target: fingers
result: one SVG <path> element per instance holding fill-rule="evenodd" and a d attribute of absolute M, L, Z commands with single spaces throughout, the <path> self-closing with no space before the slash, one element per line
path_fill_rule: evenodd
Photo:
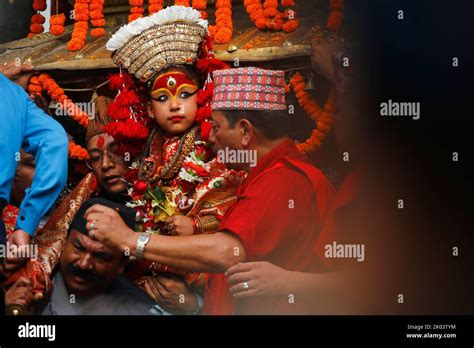
<path fill-rule="evenodd" d="M 30 287 L 31 289 L 31 282 L 28 278 L 24 277 L 21 277 L 14 283 L 13 287 Z"/>
<path fill-rule="evenodd" d="M 114 209 L 109 208 L 99 204 L 95 204 L 86 210 L 85 215 L 86 220 L 90 214 L 95 213 L 105 213 Z"/>
<path fill-rule="evenodd" d="M 229 277 L 234 274 L 236 273 L 243 272 L 247 272 L 251 270 L 252 268 L 252 263 L 239 263 L 229 268 L 225 273 L 226 276 Z"/>
<path fill-rule="evenodd" d="M 169 285 L 168 278 L 161 276 L 155 276 L 150 279 L 153 285 L 160 294 L 163 297 L 168 291 L 167 285 L 168 287 Z"/>
<path fill-rule="evenodd" d="M 252 279 L 250 272 L 238 272 L 240 273 L 236 273 L 229 277 L 228 276 L 227 282 L 229 286 L 233 286 L 240 283 L 247 282 L 251 279 Z"/>
<path fill-rule="evenodd" d="M 251 297 L 258 296 L 258 291 L 255 289 L 249 289 L 251 290 L 241 291 L 237 292 L 233 294 L 233 297 L 236 298 L 246 298 Z"/>
<path fill-rule="evenodd" d="M 166 219 L 165 222 L 167 224 L 172 224 L 174 221 L 176 217 L 176 215 L 174 216 L 172 216 Z"/>
<path fill-rule="evenodd" d="M 151 288 L 149 283 L 148 280 L 145 280 L 143 283 L 143 287 L 148 296 L 155 302 L 159 302 L 157 297 L 155 293 Z"/>

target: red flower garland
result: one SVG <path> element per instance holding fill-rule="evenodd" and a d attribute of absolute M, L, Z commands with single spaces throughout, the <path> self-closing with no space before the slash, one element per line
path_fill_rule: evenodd
<path fill-rule="evenodd" d="M 45 17 L 43 16 L 38 12 L 43 11 L 47 8 L 46 1 L 47 0 L 34 0 L 33 3 L 33 7 L 37 12 L 36 14 L 32 15 L 29 29 L 30 31 L 27 37 L 30 38 L 37 34 L 44 32 L 44 28 L 43 24 L 45 23 Z"/>
<path fill-rule="evenodd" d="M 114 120 L 105 125 L 104 131 L 114 137 L 115 141 L 127 143 L 119 148 L 122 153 L 128 152 L 136 156 L 142 149 L 142 147 L 149 135 L 149 120 L 145 100 L 137 92 L 138 88 L 130 75 L 121 73 L 109 76 L 109 87 L 114 90 L 118 90 L 118 93 L 114 101 L 110 102 L 106 111 L 107 115 Z"/>
<path fill-rule="evenodd" d="M 330 10 L 331 10 L 326 26 L 328 30 L 335 31 L 339 30 L 342 25 L 343 15 L 344 4 L 344 0 L 330 0 Z"/>

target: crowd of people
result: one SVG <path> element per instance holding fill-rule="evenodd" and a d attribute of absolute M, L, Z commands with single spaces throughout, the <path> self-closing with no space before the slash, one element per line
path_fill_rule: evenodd
<path fill-rule="evenodd" d="M 231 68 L 213 56 L 207 32 L 207 24 L 194 9 L 173 6 L 124 26 L 106 44 L 121 72 L 114 80 L 119 91 L 116 100 L 98 97 L 95 117 L 89 121 L 85 140 L 90 171 L 70 193 L 51 209 L 66 183 L 68 138 L 62 126 L 33 103 L 23 89 L 34 71 L 32 66 L 11 64 L 1 67 L 0 109 L 4 120 L 1 130 L 0 203 L 3 213 L 0 235 L 2 244 L 22 248 L 37 247 L 37 257 L 17 257 L 5 255 L 2 266 L 7 309 L 43 315 L 298 314 L 317 314 L 326 309 L 324 296 L 346 285 L 349 278 L 324 253 L 324 246 L 337 239 L 336 209 L 351 202 L 356 172 L 336 191 L 325 175 L 300 153 L 288 134 L 290 123 L 285 96 L 286 72 L 252 67 Z M 350 83 L 337 64 L 344 43 L 336 37 L 323 37 L 313 39 L 313 69 L 336 87 L 343 103 Z M 236 154 L 256 154 L 256 163 L 217 155 L 232 152 Z M 146 138 L 134 138 L 133 128 L 147 131 Z M 145 117 L 139 116 L 134 100 L 144 106 Z M 338 304 L 352 301 L 348 296 L 335 299 Z"/>

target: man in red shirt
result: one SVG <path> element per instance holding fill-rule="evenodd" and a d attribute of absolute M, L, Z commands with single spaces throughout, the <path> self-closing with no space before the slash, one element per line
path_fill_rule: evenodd
<path fill-rule="evenodd" d="M 294 143 L 287 135 L 289 119 L 284 99 L 284 72 L 252 68 L 243 68 L 214 72 L 214 88 L 211 140 L 219 157 L 227 167 L 247 171 L 249 176 L 237 191 L 238 202 L 226 213 L 219 230 L 237 235 L 244 245 L 248 261 L 267 261 L 289 270 L 307 272 L 322 272 L 327 270 L 323 249 L 325 244 L 332 242 L 331 230 L 326 228 L 323 236 L 322 228 L 327 221 L 334 190 L 321 171 L 308 163 L 305 156 L 301 155 Z M 208 313 L 223 314 L 236 311 L 243 314 L 270 314 L 299 313 L 305 305 L 289 293 L 284 296 L 241 299 L 236 307 L 228 292 L 225 275 L 219 274 L 211 276 L 205 302 Z M 247 152 L 256 151 L 257 164 L 254 168 L 250 162 L 238 161 L 238 155 Z M 242 286 L 250 291 L 253 283 L 242 274 Z M 234 158 L 228 154 L 236 152 Z M 249 155 L 240 158 L 253 158 Z"/>
<path fill-rule="evenodd" d="M 225 216 L 219 231 L 215 234 L 186 236 L 140 235 L 126 227 L 114 210 L 97 205 L 88 209 L 86 216 L 89 235 L 108 246 L 128 251 L 131 255 L 188 271 L 214 273 L 206 290 L 204 313 L 209 314 L 272 314 L 299 313 L 305 305 L 303 301 L 293 298 L 291 293 L 279 298 L 248 299 L 235 303 L 229 294 L 224 272 L 238 262 L 251 261 L 268 261 L 288 270 L 307 272 L 323 272 L 327 270 L 327 265 L 323 256 L 324 246 L 334 240 L 330 228 L 323 228 L 330 220 L 330 208 L 334 194 L 334 190 L 323 174 L 300 155 L 294 143 L 287 135 L 289 117 L 285 110 L 285 79 L 283 71 L 273 71 L 254 68 L 243 68 L 214 71 L 214 90 L 211 140 L 219 158 L 230 168 L 248 171 L 248 178 L 238 191 L 238 200 Z M 243 286 L 251 290 L 252 282 L 243 280 Z"/>

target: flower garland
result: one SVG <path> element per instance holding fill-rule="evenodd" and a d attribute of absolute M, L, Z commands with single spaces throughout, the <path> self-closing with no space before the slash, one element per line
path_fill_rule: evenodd
<path fill-rule="evenodd" d="M 58 36 L 64 33 L 65 29 L 64 25 L 66 20 L 65 14 L 61 12 L 61 14 L 52 15 L 50 19 L 50 31 L 53 35 Z"/>
<path fill-rule="evenodd" d="M 29 31 L 30 29 L 30 31 L 27 37 L 30 38 L 37 34 L 44 32 L 44 28 L 43 24 L 45 23 L 45 17 L 40 14 L 39 12 L 42 11 L 46 10 L 47 6 L 46 4 L 46 0 L 34 0 L 32 5 L 34 10 L 38 12 L 37 13 L 32 16 L 31 19 Z"/>
<path fill-rule="evenodd" d="M 214 54 L 212 52 L 213 48 L 212 39 L 209 35 L 203 43 L 202 41 L 200 53 L 201 52 L 196 64 L 196 68 L 203 77 L 207 77 L 206 81 L 202 89 L 197 93 L 197 101 L 198 109 L 196 115 L 196 122 L 199 122 L 201 126 L 201 137 L 203 141 L 208 141 L 211 128 L 210 122 L 210 118 L 212 110 L 210 105 L 212 100 L 214 84 L 211 77 L 213 71 L 230 68 L 227 64 L 215 58 Z"/>
<path fill-rule="evenodd" d="M 148 10 L 150 15 L 159 11 L 162 9 L 163 9 L 163 4 L 164 0 L 149 0 L 149 5 Z"/>
<path fill-rule="evenodd" d="M 110 122 L 104 126 L 104 131 L 114 137 L 115 140 L 121 143 L 119 151 L 123 153 L 128 152 L 133 155 L 138 155 L 142 150 L 144 144 L 149 135 L 151 124 L 150 124 L 146 105 L 146 101 L 131 75 L 120 72 L 119 74 L 114 74 L 109 76 L 109 87 L 118 92 L 114 100 L 108 104 L 106 114 L 115 121 Z"/>
<path fill-rule="evenodd" d="M 209 25 L 209 31 L 212 37 L 217 44 L 223 44 L 228 43 L 231 41 L 233 33 L 232 10 L 232 4 L 231 0 L 217 0 L 215 16 L 216 16 L 216 26 Z"/>
<path fill-rule="evenodd" d="M 95 28 L 91 30 L 91 35 L 96 38 L 104 36 L 106 32 L 103 27 L 105 25 L 105 21 L 103 13 L 104 0 L 90 0 L 89 13 L 92 25 L 94 25 Z"/>
<path fill-rule="evenodd" d="M 305 90 L 306 84 L 303 77 L 300 73 L 297 73 L 291 78 L 289 86 L 287 86 L 287 92 L 291 86 L 298 100 L 298 102 L 316 123 L 316 128 L 312 133 L 310 138 L 305 142 L 297 145 L 299 151 L 303 153 L 308 154 L 316 150 L 321 144 L 326 135 L 330 132 L 333 121 L 333 117 L 335 109 L 335 104 L 336 94 L 335 89 L 331 89 L 327 102 L 323 109 L 317 104 Z"/>
<path fill-rule="evenodd" d="M 258 29 L 283 30 L 286 32 L 294 32 L 299 26 L 299 22 L 296 18 L 296 12 L 291 8 L 295 6 L 294 0 L 281 0 L 281 5 L 286 10 L 282 13 L 278 10 L 279 4 L 278 0 L 265 0 L 262 6 L 261 0 L 244 0 L 244 5 L 248 14 Z"/>
<path fill-rule="evenodd" d="M 31 96 L 41 95 L 43 91 L 46 91 L 54 101 L 61 103 L 63 106 L 63 110 L 67 110 L 75 120 L 83 126 L 87 126 L 88 120 L 88 116 L 79 109 L 72 101 L 68 99 L 64 92 L 48 74 L 42 74 L 38 76 L 34 76 L 30 79 L 29 84 L 27 89 Z M 68 151 L 70 159 L 75 159 L 84 160 L 89 158 L 88 151 L 79 145 L 75 144 L 71 138 L 68 147 Z"/>
<path fill-rule="evenodd" d="M 207 0 L 192 0 L 192 7 L 197 10 L 201 11 L 201 16 L 203 19 L 207 19 L 208 17 L 208 15 L 206 11 L 207 5 Z"/>
<path fill-rule="evenodd" d="M 190 0 L 175 0 L 175 6 L 181 6 L 190 7 Z"/>
<path fill-rule="evenodd" d="M 43 89 L 39 81 L 39 80 L 38 76 L 34 76 L 30 78 L 29 84 L 27 89 L 30 95 L 33 96 L 37 95 L 41 95 L 43 91 Z"/>
<path fill-rule="evenodd" d="M 72 159 L 85 160 L 89 158 L 89 156 L 88 151 L 79 145 L 75 144 L 75 142 L 71 139 L 69 142 L 68 149 L 69 157 Z"/>
<path fill-rule="evenodd" d="M 137 19 L 142 17 L 145 10 L 144 11 L 143 4 L 143 0 L 129 0 L 130 7 L 130 13 L 128 17 L 128 21 L 129 23 Z"/>
<path fill-rule="evenodd" d="M 69 51 L 77 51 L 83 48 L 85 44 L 86 39 L 88 30 L 89 12 L 89 8 L 90 0 L 76 0 L 74 6 L 74 18 L 75 22 L 71 40 L 69 41 L 67 46 Z"/>
<path fill-rule="evenodd" d="M 339 30 L 342 25 L 343 15 L 344 4 L 344 0 L 330 0 L 330 10 L 331 10 L 326 26 L 328 30 L 335 31 Z"/>
<path fill-rule="evenodd" d="M 87 127 L 89 116 L 78 107 L 64 94 L 64 90 L 58 86 L 54 79 L 48 74 L 44 73 L 38 76 L 37 80 L 33 78 L 31 79 L 30 84 L 35 83 L 40 85 L 42 89 L 46 91 L 53 101 L 57 102 L 62 106 L 63 110 L 67 111 L 74 120 L 84 127 Z M 30 87 L 27 88 L 30 90 Z"/>

